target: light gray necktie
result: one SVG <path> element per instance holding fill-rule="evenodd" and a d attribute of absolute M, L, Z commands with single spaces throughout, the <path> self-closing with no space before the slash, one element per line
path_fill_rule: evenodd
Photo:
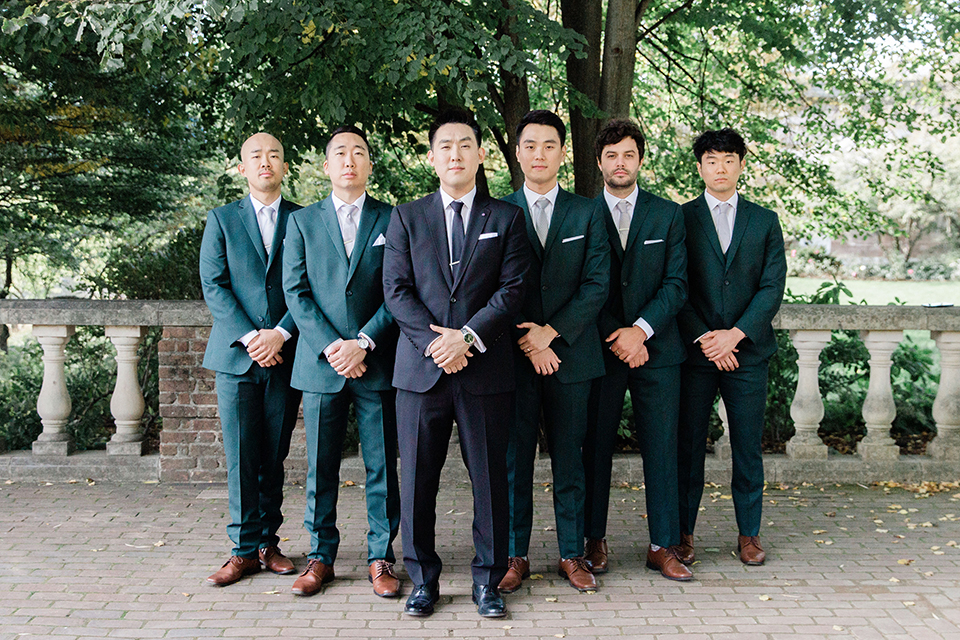
<path fill-rule="evenodd" d="M 614 208 L 618 212 L 617 225 L 620 238 L 621 247 L 625 250 L 627 242 L 632 217 L 630 213 L 629 201 L 625 200 L 620 200 Z"/>
<path fill-rule="evenodd" d="M 344 224 L 342 229 L 342 233 L 346 255 L 350 257 L 355 244 L 358 227 L 357 218 L 358 208 L 354 205 L 348 204 L 343 206 L 342 210 L 344 217 Z"/>
<path fill-rule="evenodd" d="M 275 234 L 276 226 L 276 211 L 271 207 L 267 206 L 262 208 L 258 217 L 258 223 L 260 227 L 262 237 L 267 255 L 270 255 L 272 248 L 272 242 Z"/>
<path fill-rule="evenodd" d="M 731 242 L 732 234 L 728 215 L 728 211 L 731 206 L 729 203 L 719 203 L 716 208 L 715 221 L 718 237 L 723 252 L 725 255 Z"/>
<path fill-rule="evenodd" d="M 549 229 L 550 220 L 547 214 L 547 208 L 549 204 L 549 200 L 545 197 L 541 197 L 533 204 L 533 220 L 535 229 L 541 245 L 544 248 Z"/>

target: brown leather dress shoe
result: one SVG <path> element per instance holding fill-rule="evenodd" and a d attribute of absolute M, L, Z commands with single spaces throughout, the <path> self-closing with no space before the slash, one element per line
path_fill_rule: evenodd
<path fill-rule="evenodd" d="M 310 560 L 306 569 L 297 579 L 294 583 L 291 590 L 295 595 L 306 596 L 310 596 L 319 592 L 323 584 L 330 582 L 335 578 L 333 566 L 327 565 L 316 559 Z"/>
<path fill-rule="evenodd" d="M 581 592 L 588 591 L 592 591 L 597 589 L 597 582 L 586 561 L 583 557 L 575 557 L 573 558 L 561 559 L 559 563 L 559 575 L 568 579 L 571 586 Z"/>
<path fill-rule="evenodd" d="M 260 561 L 256 558 L 245 558 L 238 556 L 231 556 L 227 562 L 216 572 L 207 578 L 206 581 L 209 585 L 221 587 L 232 584 L 240 580 L 244 576 L 256 573 L 260 571 Z"/>
<path fill-rule="evenodd" d="M 585 552 L 584 557 L 593 574 L 602 574 L 608 572 L 608 549 L 606 539 L 586 539 Z"/>
<path fill-rule="evenodd" d="M 522 585 L 522 581 L 530 576 L 529 562 L 526 558 L 518 557 L 510 557 L 508 561 L 508 570 L 504 577 L 499 584 L 499 591 L 503 593 L 513 593 Z"/>
<path fill-rule="evenodd" d="M 678 557 L 674 547 L 661 547 L 655 551 L 651 548 L 648 548 L 646 566 L 651 569 L 658 570 L 665 577 L 672 580 L 681 581 L 687 581 L 691 580 L 693 576 L 691 571 L 687 567 L 683 565 Z"/>
<path fill-rule="evenodd" d="M 369 565 L 369 574 L 368 579 L 372 584 L 375 595 L 382 597 L 397 597 L 400 592 L 400 581 L 394 570 L 393 564 L 384 559 L 377 559 Z"/>
<path fill-rule="evenodd" d="M 681 543 L 675 547 L 678 558 L 684 565 L 691 565 L 695 559 L 695 554 L 693 538 L 693 534 L 681 534 Z"/>
<path fill-rule="evenodd" d="M 276 574 L 283 575 L 291 574 L 295 572 L 295 568 L 293 562 L 282 554 L 279 548 L 275 546 L 270 546 L 259 550 L 259 560 L 262 567 Z"/>
<path fill-rule="evenodd" d="M 761 546 L 758 536 L 748 536 L 738 535 L 738 550 L 741 562 L 747 565 L 756 566 L 763 565 L 765 560 L 765 553 Z"/>

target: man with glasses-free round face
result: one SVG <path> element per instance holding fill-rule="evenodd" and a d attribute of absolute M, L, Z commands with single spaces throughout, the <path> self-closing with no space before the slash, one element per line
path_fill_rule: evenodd
<path fill-rule="evenodd" d="M 399 529 L 399 491 L 396 468 L 395 394 L 391 381 L 398 330 L 383 300 L 382 271 L 385 238 L 391 207 L 366 193 L 366 187 L 373 168 L 365 132 L 348 124 L 334 130 L 326 149 L 324 168 L 332 183 L 332 193 L 325 199 L 295 213 L 288 224 L 284 262 L 284 288 L 290 311 L 302 331 L 291 384 L 304 392 L 303 411 L 307 442 L 308 465 L 305 527 L 312 537 L 308 566 L 291 587 L 294 594 L 310 597 L 334 578 L 334 567 L 340 540 L 336 519 L 340 463 L 350 404 L 355 408 L 366 475 L 365 491 L 369 529 L 367 539 L 369 578 L 376 596 L 398 597 L 401 584 L 393 569 L 395 558 L 392 544 Z"/>
<path fill-rule="evenodd" d="M 430 616 L 438 600 L 442 562 L 435 547 L 436 497 L 454 419 L 458 426 L 461 450 L 472 481 L 474 510 L 473 538 L 476 555 L 472 561 L 473 599 L 482 617 L 502 617 L 507 610 L 497 588 L 507 569 L 508 529 L 506 449 L 514 402 L 514 355 L 509 333 L 521 307 L 529 258 L 521 209 L 477 192 L 476 175 L 485 154 L 480 144 L 480 130 L 470 113 L 454 110 L 442 113 L 430 128 L 428 158 L 440 181 L 439 191 L 394 209 L 387 235 L 383 283 L 387 305 L 400 327 L 393 384 L 397 387 L 397 413 L 401 463 L 401 527 L 406 567 L 414 586 L 404 608 L 407 615 Z"/>

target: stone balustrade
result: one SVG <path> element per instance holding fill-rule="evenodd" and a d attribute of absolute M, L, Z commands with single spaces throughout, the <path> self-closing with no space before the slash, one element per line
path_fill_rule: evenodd
<path fill-rule="evenodd" d="M 797 432 L 786 446 L 786 455 L 765 455 L 767 480 L 795 481 L 815 478 L 843 481 L 943 479 L 956 480 L 960 475 L 960 308 L 935 308 L 888 306 L 784 305 L 773 326 L 788 331 L 798 354 L 798 385 L 790 410 Z M 74 299 L 0 301 L 0 323 L 30 325 L 43 350 L 44 379 L 36 405 L 44 428 L 33 447 L 34 460 L 60 459 L 73 453 L 73 444 L 64 429 L 72 407 L 64 367 L 64 348 L 78 325 L 101 325 L 117 350 L 117 379 L 110 407 L 118 429 L 107 446 L 107 456 L 115 460 L 144 454 L 140 422 L 145 405 L 137 378 L 137 348 L 148 326 L 164 327 L 159 349 L 162 428 L 158 478 L 169 481 L 220 481 L 225 480 L 213 375 L 200 366 L 212 319 L 203 301 L 97 301 Z M 870 380 L 862 412 L 868 431 L 854 456 L 832 455 L 816 433 L 825 412 L 818 382 L 819 355 L 835 330 L 859 330 L 870 353 Z M 901 456 L 889 433 L 896 412 L 890 381 L 891 355 L 902 339 L 904 330 L 929 330 L 940 352 L 941 379 L 932 414 L 939 431 L 923 456 Z M 729 447 L 726 435 L 717 442 L 716 453 L 708 463 L 708 481 L 728 482 Z M 636 482 L 641 475 L 639 460 L 623 455 L 615 462 L 615 479 Z M 304 468 L 294 445 L 289 466 Z"/>

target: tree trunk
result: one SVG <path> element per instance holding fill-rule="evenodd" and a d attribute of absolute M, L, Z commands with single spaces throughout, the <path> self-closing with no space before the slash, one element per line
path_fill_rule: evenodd
<path fill-rule="evenodd" d="M 596 163 L 594 144 L 600 121 L 593 110 L 599 106 L 600 90 L 600 51 L 602 27 L 602 0 L 561 0 L 562 25 L 582 35 L 587 40 L 584 48 L 585 58 L 569 55 L 566 64 L 567 79 L 573 89 L 580 93 L 590 106 L 579 104 L 576 97 L 572 97 L 569 102 L 575 183 L 575 193 L 588 197 L 595 197 L 603 184 Z"/>
<path fill-rule="evenodd" d="M 7 299 L 12 285 L 12 279 L 13 255 L 9 249 L 4 258 L 5 266 L 4 286 L 0 290 L 0 300 Z M 8 340 L 10 335 L 10 331 L 8 326 L 4 324 L 0 324 L 0 351 L 4 352 L 8 352 Z"/>
<path fill-rule="evenodd" d="M 530 109 L 530 101 L 527 75 L 517 75 L 501 67 L 500 72 L 500 91 L 492 86 L 491 94 L 504 122 L 505 130 L 501 135 L 495 135 L 510 172 L 512 189 L 516 190 L 521 188 L 524 178 L 522 170 L 516 157 L 515 150 L 517 145 L 516 128 L 522 118 Z M 520 41 L 515 32 L 515 16 L 501 21 L 498 30 L 498 35 L 507 35 L 515 47 L 520 48 Z M 502 7 L 508 11 L 512 8 L 514 0 L 502 0 Z"/>
<path fill-rule="evenodd" d="M 640 20 L 650 0 L 644 0 L 639 3 L 635 0 L 609 0 L 607 10 L 603 51 L 601 89 L 599 106 L 609 117 L 624 118 L 629 117 L 636 60 L 637 32 Z"/>

